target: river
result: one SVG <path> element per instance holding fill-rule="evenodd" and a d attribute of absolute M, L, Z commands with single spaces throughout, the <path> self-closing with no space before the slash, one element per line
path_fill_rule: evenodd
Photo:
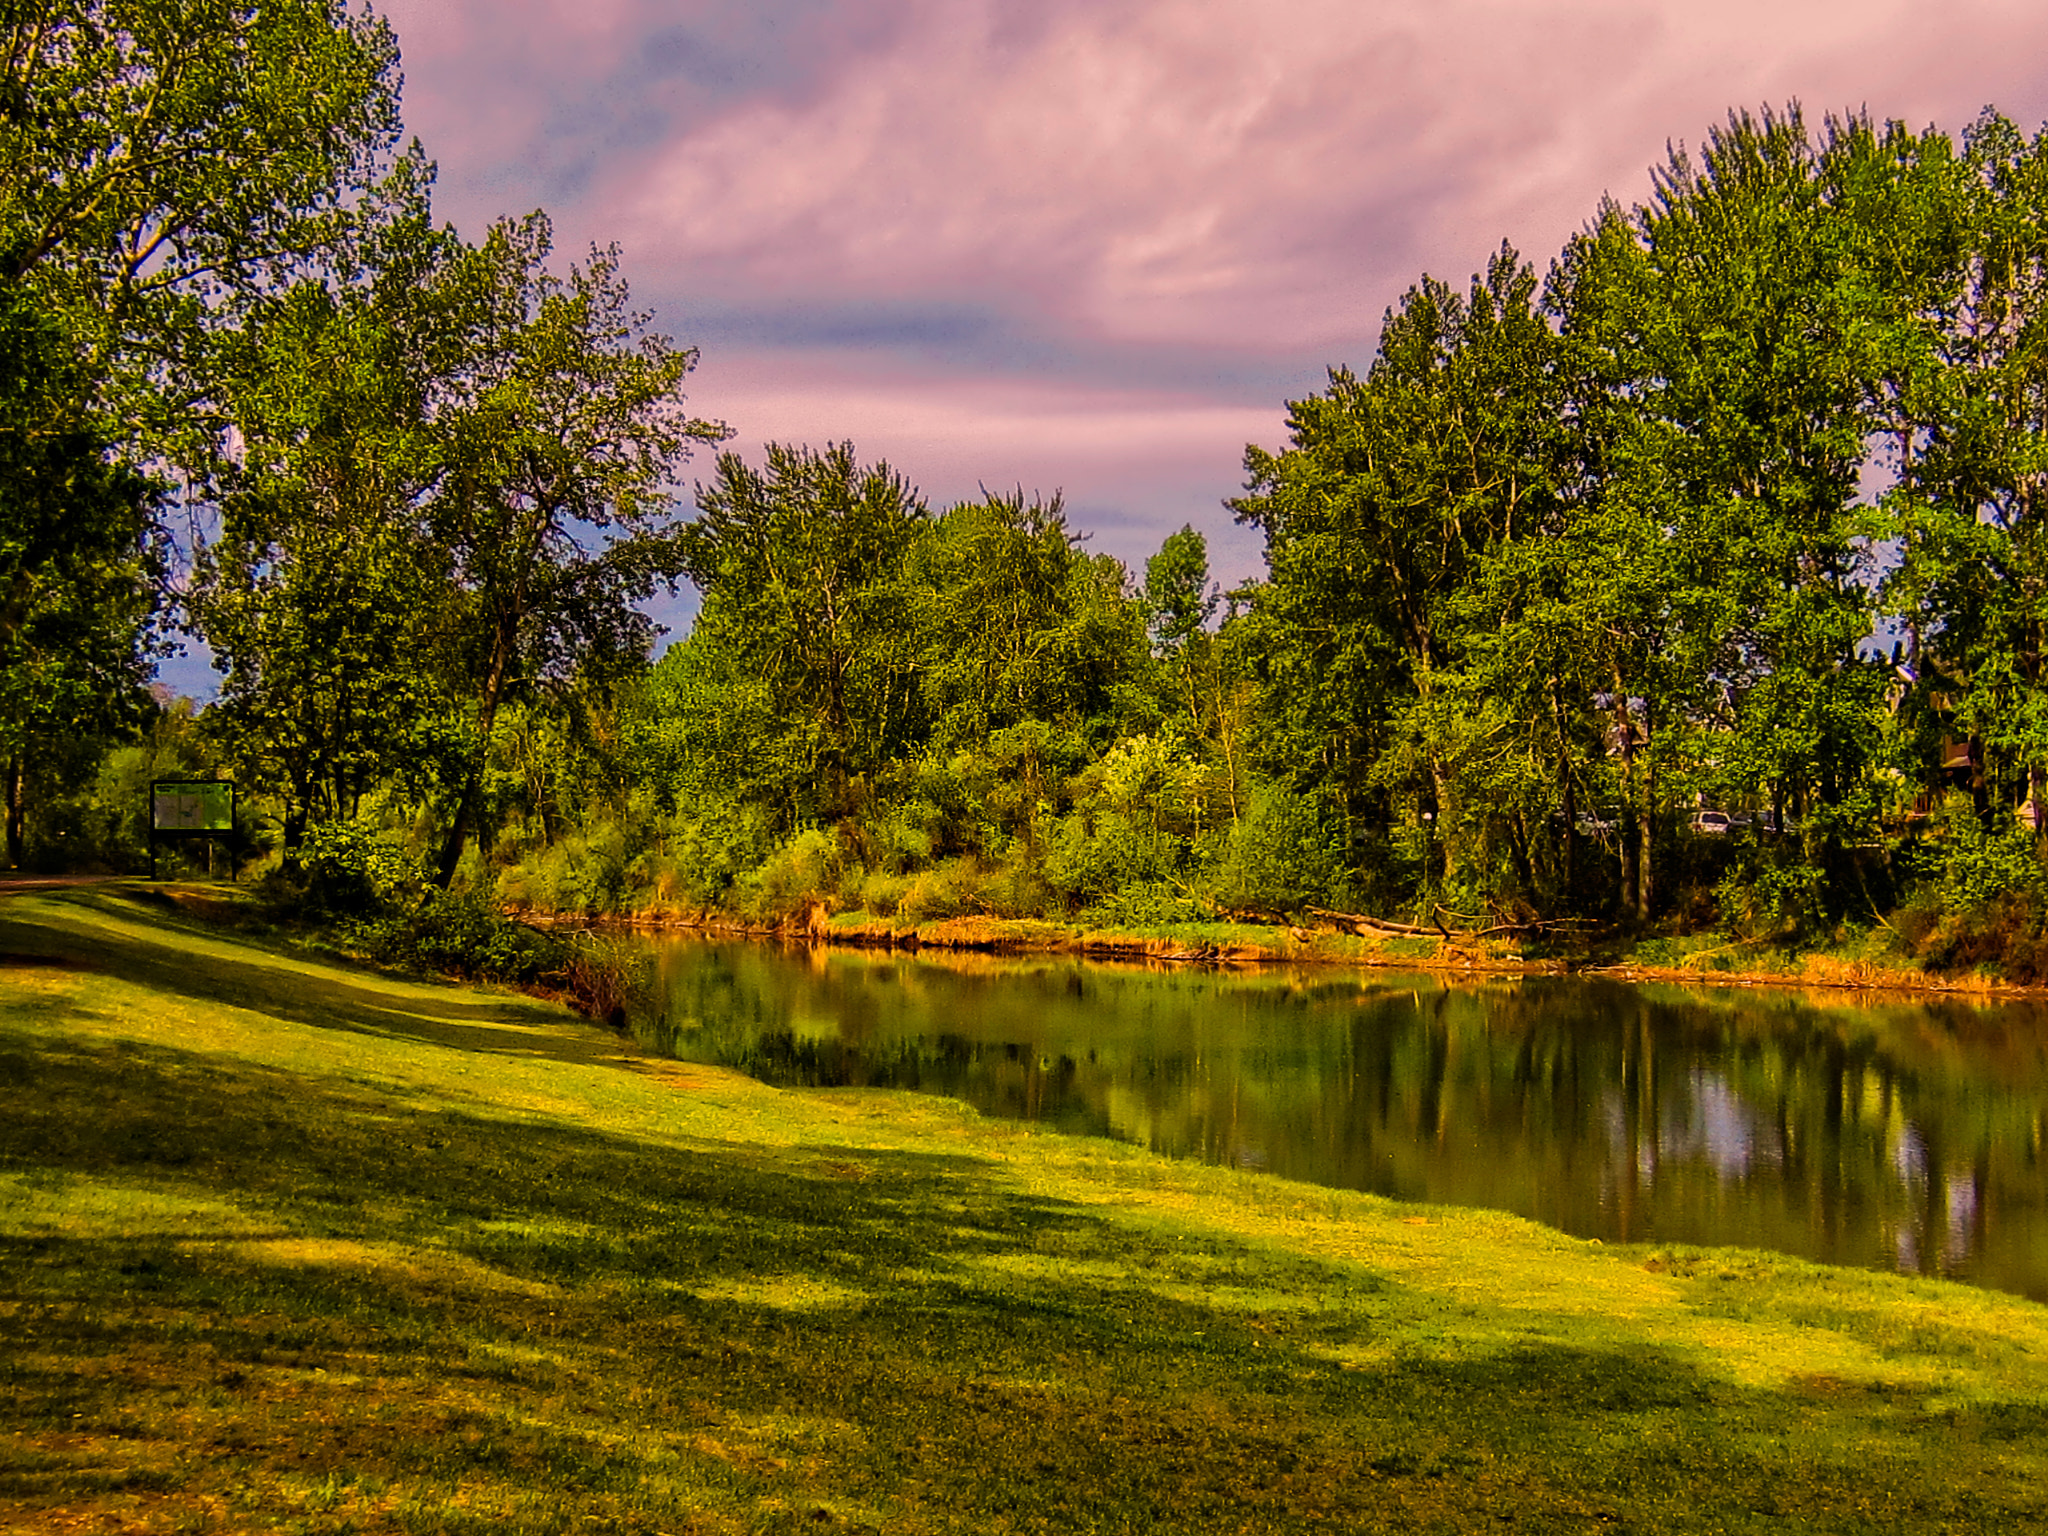
<path fill-rule="evenodd" d="M 1629 985 L 1595 979 L 1520 977 L 1471 982 L 1379 971 L 1142 969 L 1053 957 L 921 956 L 684 938 L 654 939 L 657 1006 L 635 1028 L 648 1044 L 686 1059 L 732 1066 L 779 1085 L 892 1087 L 957 1096 L 984 1111 L 1298 1180 L 1426 1202 L 1509 1210 L 1580 1236 L 1619 1241 L 1761 1247 L 1835 1263 L 1942 1275 L 2048 1301 L 2048 1008 L 1897 996 Z"/>

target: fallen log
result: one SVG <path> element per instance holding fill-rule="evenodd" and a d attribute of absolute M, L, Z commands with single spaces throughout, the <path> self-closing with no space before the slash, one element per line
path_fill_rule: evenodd
<path fill-rule="evenodd" d="M 1345 925 L 1355 932 L 1360 928 L 1401 936 L 1432 936 L 1441 930 L 1375 918 L 1364 914 L 1344 913 L 1309 907 L 1304 910 L 1313 916 L 1332 920 Z"/>
<path fill-rule="evenodd" d="M 1303 910 L 1313 916 L 1343 924 L 1351 933 L 1373 932 L 1402 937 L 1420 936 L 1435 937 L 1452 944 L 1467 944 L 1491 937 L 1561 931 L 1577 928 L 1596 932 L 1603 926 L 1592 918 L 1534 918 L 1479 927 L 1447 928 L 1441 918 L 1448 917 L 1474 925 L 1479 921 L 1438 906 L 1429 926 L 1410 924 L 1358 914 L 1308 907 Z"/>

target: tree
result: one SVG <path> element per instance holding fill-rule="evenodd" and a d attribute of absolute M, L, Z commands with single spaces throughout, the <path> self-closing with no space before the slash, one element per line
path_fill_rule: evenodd
<path fill-rule="evenodd" d="M 698 771 L 776 805 L 787 830 L 812 817 L 849 814 L 854 788 L 923 737 L 926 704 L 919 682 L 915 607 L 905 575 L 905 558 L 929 526 L 929 513 L 915 489 L 883 463 L 860 466 L 851 443 L 831 444 L 822 452 L 770 443 L 765 468 L 757 470 L 733 453 L 720 454 L 713 483 L 696 488 L 698 513 L 678 537 L 683 570 L 703 593 L 703 608 L 687 643 L 694 668 L 710 685 L 681 702 L 695 706 Z"/>
<path fill-rule="evenodd" d="M 1443 687 L 1465 652 L 1455 604 L 1486 550 L 1533 527 L 1550 492 L 1545 441 L 1555 414 L 1547 363 L 1552 335 L 1537 308 L 1534 275 L 1505 245 L 1464 295 L 1428 277 L 1387 314 L 1378 351 L 1366 378 L 1333 369 L 1327 392 L 1289 405 L 1290 448 L 1278 455 L 1247 449 L 1248 493 L 1231 503 L 1239 518 L 1265 532 L 1271 579 L 1253 594 L 1269 640 L 1310 653 L 1276 665 L 1324 679 L 1311 696 L 1325 700 L 1330 714 L 1308 728 L 1323 740 L 1299 745 L 1342 772 L 1348 813 L 1357 815 L 1375 787 L 1413 793 L 1426 843 L 1423 877 L 1441 883 L 1477 850 L 1485 832 L 1461 800 L 1456 770 L 1463 726 Z"/>
<path fill-rule="evenodd" d="M 11 283 L 30 279 L 73 328 L 95 384 L 124 371 L 126 410 L 140 411 L 169 364 L 188 356 L 195 326 L 283 279 L 340 232 L 350 200 L 370 188 L 397 134 L 397 47 L 387 23 L 330 0 L 42 0 L 8 6 L 0 30 L 0 271 Z M 153 412 L 158 429 L 171 426 L 169 413 Z"/>
<path fill-rule="evenodd" d="M 1914 683 L 1902 705 L 1921 722 L 1925 748 L 1951 732 L 1976 740 L 1988 756 L 1987 769 L 2023 783 L 2041 834 L 2048 797 L 2048 299 L 2048 132 L 2028 141 L 2005 119 L 1986 113 L 1967 136 L 1963 188 L 1949 197 L 1964 228 L 1940 273 L 1951 281 L 1925 318 L 1934 365 L 1921 389 L 1902 396 L 1894 427 L 1898 481 L 1886 501 L 1903 548 L 1885 587 L 1886 608 L 1905 628 L 1904 670 Z M 1938 785 L 1938 761 L 1921 767 L 1928 787 Z M 1980 815 L 1991 809 L 1980 785 Z"/>
<path fill-rule="evenodd" d="M 1101 739 L 1117 723 L 1119 687 L 1133 681 L 1142 646 L 1125 590 L 1126 574 L 1119 562 L 1087 556 L 1081 539 L 1068 528 L 1060 498 L 1026 500 L 1021 491 L 957 505 L 939 517 L 911 553 L 909 576 L 920 596 L 920 672 L 939 750 L 980 749 L 991 735 L 1028 721 L 1041 721 L 1080 740 Z"/>
<path fill-rule="evenodd" d="M 146 684 L 153 653 L 144 631 L 160 590 L 161 552 L 148 537 L 158 489 L 135 470 L 111 458 L 79 407 L 76 362 L 63 332 L 19 287 L 0 290 L 0 493 L 6 500 L 0 523 L 0 762 L 4 762 L 7 854 L 11 865 L 21 863 L 26 812 L 24 786 L 31 757 L 60 740 L 75 748 L 147 717 Z"/>
<path fill-rule="evenodd" d="M 450 234 L 433 230 L 421 186 L 383 219 L 357 232 L 348 268 L 327 280 L 305 280 L 267 299 L 222 349 L 229 406 L 242 449 L 225 477 L 219 533 L 200 553 L 188 605 L 225 681 L 208 720 L 259 784 L 284 799 L 284 844 L 296 851 L 310 821 L 353 814 L 361 796 L 417 752 L 422 724 L 448 713 L 449 565 L 424 528 L 424 506 L 443 481 L 448 450 L 429 412 L 429 400 L 452 349 L 439 275 L 460 248 Z"/>
<path fill-rule="evenodd" d="M 552 227 L 540 213 L 494 225 L 481 245 L 457 253 L 441 276 L 459 349 L 429 381 L 428 416 L 445 447 L 444 474 L 425 508 L 424 531 L 451 582 L 452 637 L 466 706 L 466 750 L 436 874 L 443 885 L 451 880 L 473 826 L 497 708 L 515 691 L 570 684 L 603 688 L 645 663 L 656 631 L 636 604 L 689 569 L 688 545 L 672 493 L 675 474 L 694 446 L 722 441 L 725 427 L 687 415 L 680 389 L 697 355 L 648 328 L 652 316 L 632 309 L 616 248 L 595 248 L 563 278 L 547 271 Z"/>
<path fill-rule="evenodd" d="M 396 133 L 396 49 L 388 27 L 333 0 L 188 0 L 44 0 L 0 10 L 0 282 L 8 290 L 8 368 L 36 373 L 34 408 L 16 388 L 4 485 L 7 541 L 32 575 L 15 584 L 8 665 L 41 681 L 16 690 L 1 725 L 19 745 L 49 722 L 123 718 L 145 672 L 168 543 L 157 523 L 158 501 L 117 457 L 183 465 L 204 497 L 218 424 L 208 350 L 257 296 L 330 245 L 353 199 L 369 186 Z M 9 778 L 11 822 L 20 831 L 19 760 Z M 15 324 L 33 311 L 35 338 Z"/>
<path fill-rule="evenodd" d="M 1159 551 L 1147 561 L 1144 596 L 1155 653 L 1177 676 L 1183 701 L 1187 704 L 1191 720 L 1198 728 L 1202 713 L 1201 694 L 1198 678 L 1204 647 L 1200 642 L 1221 604 L 1220 594 L 1209 578 L 1206 539 L 1189 524 L 1166 537 Z"/>

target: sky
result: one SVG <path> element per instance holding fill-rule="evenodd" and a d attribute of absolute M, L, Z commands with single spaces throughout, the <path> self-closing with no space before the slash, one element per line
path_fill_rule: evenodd
<path fill-rule="evenodd" d="M 563 259 L 617 241 L 633 293 L 663 332 L 700 349 L 691 408 L 731 425 L 734 449 L 758 460 L 763 443 L 853 441 L 862 460 L 886 459 L 939 507 L 989 491 L 1063 492 L 1071 524 L 1135 568 L 1184 522 L 1202 531 L 1226 586 L 1261 573 L 1261 546 L 1222 503 L 1242 489 L 1245 444 L 1282 447 L 1285 403 L 1322 387 L 1331 364 L 1367 365 L 1386 309 L 1425 272 L 1462 285 L 1505 238 L 1541 270 L 1606 195 L 1638 202 L 1671 144 L 1695 144 L 1732 109 L 1801 103 L 1810 118 L 1850 109 L 1958 132 L 1990 104 L 2031 130 L 2048 117 L 2048 5 L 2026 0 L 1720 0 L 1720 4 L 1541 0 L 372 0 L 399 33 L 406 125 L 439 164 L 438 209 L 474 238 L 497 216 L 547 209 Z M 662 613 L 681 628 L 688 602 Z"/>

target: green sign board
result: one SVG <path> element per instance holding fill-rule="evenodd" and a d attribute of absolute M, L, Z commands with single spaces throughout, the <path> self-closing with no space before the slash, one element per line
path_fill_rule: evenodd
<path fill-rule="evenodd" d="M 210 781 L 160 781 L 152 784 L 152 830 L 157 833 L 229 834 L 233 829 L 234 784 L 228 782 Z"/>

